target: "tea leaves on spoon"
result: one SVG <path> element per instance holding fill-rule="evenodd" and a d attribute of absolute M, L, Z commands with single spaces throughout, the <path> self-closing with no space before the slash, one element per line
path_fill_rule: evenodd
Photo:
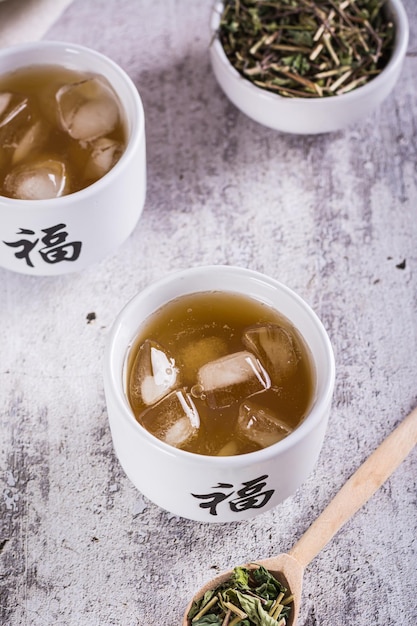
<path fill-rule="evenodd" d="M 216 588 L 205 593 L 202 599 L 193 603 L 188 615 L 189 623 L 193 626 L 233 626 L 237 624 L 241 626 L 285 626 L 291 611 L 292 596 L 286 596 L 287 590 L 264 566 L 257 566 L 254 570 L 236 566 L 230 579 Z"/>
<path fill-rule="evenodd" d="M 286 97 L 325 97 L 343 94 L 364 84 L 379 74 L 389 61 L 394 37 L 394 26 L 385 13 L 386 0 L 225 0 L 218 33 L 218 37 L 231 64 L 248 80 L 260 87 Z"/>

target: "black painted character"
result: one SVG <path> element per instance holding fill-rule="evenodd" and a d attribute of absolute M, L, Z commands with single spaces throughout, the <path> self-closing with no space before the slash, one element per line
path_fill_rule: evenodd
<path fill-rule="evenodd" d="M 211 515 L 217 515 L 217 506 L 222 502 L 229 499 L 229 506 L 232 511 L 237 512 L 253 509 L 261 508 L 266 505 L 274 493 L 274 489 L 264 490 L 267 484 L 265 480 L 269 475 L 264 475 L 255 479 L 248 481 L 242 483 L 242 487 L 235 492 L 234 485 L 229 483 L 219 483 L 213 488 L 225 491 L 216 491 L 206 494 L 192 494 L 195 498 L 206 500 L 198 505 L 202 508 L 208 508 Z M 237 496 L 230 500 L 233 495 Z"/>
<path fill-rule="evenodd" d="M 68 236 L 68 232 L 61 230 L 67 226 L 64 224 L 59 224 L 59 225 L 44 229 L 41 231 L 46 234 L 41 240 L 44 245 L 39 251 L 40 254 L 44 261 L 51 264 L 57 263 L 63 261 L 75 261 L 79 256 L 81 249 L 81 242 L 78 241 L 69 243 L 65 243 Z"/>
<path fill-rule="evenodd" d="M 217 491 L 209 494 L 191 494 L 197 498 L 207 500 L 207 502 L 200 503 L 200 507 L 209 509 L 211 515 L 217 515 L 217 511 L 216 509 L 218 504 L 232 495 L 235 492 L 226 493 L 226 494 L 221 491 Z M 233 488 L 233 485 L 228 483 L 218 483 L 214 488 L 224 489 L 228 489 Z"/>
<path fill-rule="evenodd" d="M 37 244 L 39 239 L 32 240 L 23 238 L 13 242 L 9 242 L 3 241 L 6 245 L 12 247 L 17 248 L 21 247 L 21 250 L 15 253 L 15 257 L 19 259 L 25 259 L 28 266 L 33 267 L 34 266 L 30 258 L 30 254 Z M 36 235 L 34 231 L 28 229 L 20 228 L 16 235 L 22 235 L 31 236 Z"/>
<path fill-rule="evenodd" d="M 38 251 L 43 261 L 49 264 L 58 263 L 62 261 L 73 261 L 77 260 L 80 254 L 82 245 L 81 241 L 70 242 L 66 242 L 68 234 L 65 230 L 67 224 L 59 224 L 48 228 L 42 229 L 43 236 L 38 237 L 34 231 L 29 229 L 20 228 L 16 235 L 24 235 L 25 237 L 12 242 L 2 241 L 8 246 L 21 249 L 15 253 L 15 257 L 19 259 L 25 259 L 27 266 L 35 267 L 30 255 L 37 245 L 42 245 L 42 247 L 38 247 Z"/>
<path fill-rule="evenodd" d="M 260 477 L 253 480 L 244 482 L 242 483 L 243 487 L 237 491 L 237 498 L 234 498 L 229 504 L 232 511 L 242 511 L 250 509 L 255 509 L 262 508 L 269 501 L 275 490 L 268 490 L 262 491 L 267 484 L 264 479 L 268 478 L 267 474 Z"/>

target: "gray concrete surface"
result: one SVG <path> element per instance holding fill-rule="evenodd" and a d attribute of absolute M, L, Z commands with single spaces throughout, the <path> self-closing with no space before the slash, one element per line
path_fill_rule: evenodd
<path fill-rule="evenodd" d="M 116 254 L 82 273 L 58 278 L 36 278 L 0 271 L 0 474 L 1 488 L 0 623 L 6 626 L 177 626 L 189 597 L 212 575 L 233 565 L 288 550 L 360 463 L 417 403 L 417 180 L 417 7 L 414 0 L 405 0 L 411 24 L 410 47 L 396 92 L 372 115 L 347 130 L 324 136 L 294 137 L 273 132 L 249 120 L 228 102 L 214 80 L 208 58 L 210 0 L 195 0 L 75 0 L 44 37 L 86 44 L 108 55 L 128 71 L 140 91 L 145 106 L 148 153 L 148 192 L 144 214 L 134 233 Z M 250 521 L 214 526 L 183 520 L 162 511 L 134 489 L 115 458 L 108 425 L 102 379 L 103 348 L 112 323 L 120 308 L 140 289 L 171 270 L 209 263 L 237 264 L 265 272 L 290 286 L 311 304 L 328 329 L 335 351 L 337 370 L 336 389 L 328 432 L 317 468 L 299 491 L 277 508 Z M 414 626 L 417 622 L 417 533 L 416 454 L 415 450 L 377 494 L 344 528 L 306 570 L 300 626 Z"/>

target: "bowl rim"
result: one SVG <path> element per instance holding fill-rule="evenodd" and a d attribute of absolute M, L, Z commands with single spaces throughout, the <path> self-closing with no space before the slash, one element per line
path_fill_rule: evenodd
<path fill-rule="evenodd" d="M 108 336 L 105 349 L 103 370 L 106 394 L 116 403 L 118 415 L 109 422 L 123 420 L 130 428 L 144 438 L 151 447 L 171 456 L 180 458 L 182 462 L 203 465 L 213 465 L 217 467 L 235 467 L 246 463 L 264 462 L 278 455 L 284 454 L 308 436 L 323 420 L 323 415 L 327 406 L 331 406 L 335 383 L 335 359 L 331 342 L 322 322 L 307 302 L 293 290 L 271 276 L 254 270 L 232 265 L 204 265 L 171 272 L 158 280 L 152 282 L 132 297 L 119 312 Z M 327 356 L 328 378 L 324 381 L 321 397 L 314 402 L 306 418 L 284 439 L 261 450 L 239 455 L 219 457 L 199 454 L 176 448 L 160 440 L 149 432 L 136 420 L 130 407 L 124 389 L 123 372 L 115 372 L 115 359 L 116 346 L 126 317 L 130 311 L 136 308 L 138 302 L 144 299 L 153 292 L 159 292 L 174 281 L 203 275 L 207 272 L 220 276 L 226 271 L 230 276 L 237 275 L 253 281 L 259 281 L 283 292 L 308 314 L 320 336 L 320 340 Z M 123 367 L 131 344 L 124 346 Z M 205 290 L 203 289 L 191 289 L 188 293 Z M 167 298 L 167 302 L 179 296 Z M 229 287 L 223 291 L 232 291 Z"/>
<path fill-rule="evenodd" d="M 387 8 L 390 13 L 395 25 L 395 36 L 392 54 L 388 62 L 378 75 L 364 85 L 358 87 L 347 93 L 324 98 L 317 97 L 307 98 L 297 97 L 287 98 L 257 86 L 241 74 L 230 62 L 218 37 L 217 32 L 220 21 L 222 5 L 225 3 L 221 0 L 215 0 L 212 8 L 210 20 L 210 47 L 211 53 L 216 55 L 232 79 L 239 82 L 241 87 L 247 89 L 252 96 L 261 97 L 275 103 L 292 102 L 303 103 L 311 107 L 319 107 L 325 102 L 327 106 L 339 106 L 332 103 L 340 102 L 347 103 L 370 94 L 377 89 L 387 79 L 388 75 L 395 73 L 404 60 L 408 46 L 409 38 L 409 23 L 407 14 L 401 0 L 387 0 Z"/>
<path fill-rule="evenodd" d="M 99 63 L 108 66 L 110 70 L 117 74 L 124 83 L 129 93 L 129 97 L 137 112 L 136 118 L 131 120 L 126 146 L 119 160 L 104 176 L 86 187 L 75 192 L 54 198 L 28 200 L 0 195 L 0 211 L 12 209 L 16 211 L 27 211 L 29 206 L 30 211 L 42 210 L 44 212 L 50 209 L 57 210 L 56 204 L 58 201 L 60 210 L 80 199 L 88 199 L 91 195 L 95 195 L 102 187 L 106 188 L 113 184 L 114 177 L 118 175 L 119 170 L 131 161 L 137 150 L 138 144 L 144 141 L 145 131 L 145 117 L 143 104 L 139 93 L 134 83 L 125 70 L 108 56 L 92 48 L 79 44 L 55 40 L 40 40 L 42 41 L 27 42 L 13 45 L 0 50 L 0 60 L 26 53 L 43 50 L 49 51 L 51 55 L 51 61 L 45 62 L 28 62 L 27 65 L 59 65 L 63 63 L 54 59 L 53 52 L 58 50 L 75 56 L 80 55 L 86 55 L 86 58 L 97 59 Z M 117 94 L 123 110 L 127 118 L 126 108 L 119 95 Z M 27 66 L 23 63 L 18 65 L 16 69 Z M 10 68 L 7 73 L 14 71 Z"/>

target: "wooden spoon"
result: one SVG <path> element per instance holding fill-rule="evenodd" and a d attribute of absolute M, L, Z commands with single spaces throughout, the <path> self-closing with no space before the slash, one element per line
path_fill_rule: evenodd
<path fill-rule="evenodd" d="M 347 521 L 359 510 L 405 459 L 417 442 L 417 408 L 415 408 L 383 442 L 347 481 L 334 498 L 288 553 L 247 564 L 243 567 L 253 568 L 262 565 L 272 573 L 294 595 L 293 610 L 286 626 L 295 626 L 299 612 L 304 569 Z M 190 622 L 187 617 L 193 601 L 200 598 L 207 591 L 213 589 L 230 578 L 232 569 L 219 575 L 203 586 L 188 605 L 183 618 L 182 626 L 189 626 Z"/>

